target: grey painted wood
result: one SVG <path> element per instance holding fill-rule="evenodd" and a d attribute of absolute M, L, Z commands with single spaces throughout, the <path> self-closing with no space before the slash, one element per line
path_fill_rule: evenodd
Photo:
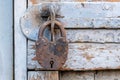
<path fill-rule="evenodd" d="M 14 15 L 15 21 L 15 25 L 14 23 L 15 28 L 14 32 L 15 30 L 15 38 L 14 36 L 15 44 L 15 48 L 14 46 L 15 52 L 15 80 L 27 80 L 27 71 L 26 62 L 27 64 L 26 60 L 27 52 L 26 50 L 27 46 L 26 48 L 27 44 L 26 46 L 27 42 L 26 39 L 22 33 L 20 28 L 20 24 L 19 21 L 20 23 L 20 18 L 24 13 L 26 9 L 26 6 L 27 0 L 15 0 L 14 4 L 15 8 L 14 14 L 16 15 Z"/>
<path fill-rule="evenodd" d="M 95 1 L 100 2 L 120 2 L 120 0 L 60 0 L 59 1 L 64 2 L 97 2 Z M 30 5 L 34 5 L 38 4 L 42 2 L 56 2 L 59 0 L 32 0 L 28 0 L 29 4 Z"/>
<path fill-rule="evenodd" d="M 31 6 L 41 3 L 46 2 L 59 2 L 61 0 L 28 0 L 28 5 Z"/>
<path fill-rule="evenodd" d="M 65 28 L 90 28 L 94 29 L 103 28 L 110 28 L 115 29 L 120 28 L 120 13 L 118 12 L 120 9 L 120 1 L 119 3 L 115 2 L 117 3 L 82 3 L 78 2 L 72 3 L 60 2 L 62 3 L 54 3 L 52 4 L 56 5 L 54 6 L 59 8 L 55 10 L 59 10 L 55 13 L 61 16 L 64 16 L 61 18 L 57 18 L 57 20 L 58 20 L 63 24 Z M 28 39 L 34 40 L 38 39 L 36 37 L 39 31 L 39 29 L 44 22 L 41 16 L 42 11 L 44 11 L 41 9 L 47 8 L 48 4 L 50 5 L 51 4 L 50 2 L 48 3 L 43 3 L 36 5 L 33 6 L 28 8 L 28 9 L 22 17 L 21 20 L 21 25 L 22 31 Z"/>
<path fill-rule="evenodd" d="M 112 69 L 120 69 L 120 62 L 119 64 L 120 60 L 120 44 L 110 43 L 106 43 L 102 44 L 98 43 L 69 43 L 69 45 L 68 58 L 66 62 L 62 68 L 62 70 L 95 70 Z M 30 41 L 28 43 L 28 69 L 43 69 L 38 63 L 37 61 L 34 61 L 31 59 L 35 57 L 35 50 L 33 49 L 34 47 L 34 42 Z"/>
<path fill-rule="evenodd" d="M 65 71 L 67 72 L 64 71 L 62 72 L 61 73 L 60 78 L 61 76 L 60 80 L 94 80 L 94 74 L 95 72 L 94 71 L 90 72 L 91 71 L 85 72 L 80 72 L 68 71 L 69 72 Z"/>
<path fill-rule="evenodd" d="M 114 71 L 108 70 L 110 71 L 98 71 L 95 75 L 95 80 L 120 80 L 120 70 L 114 70 L 116 71 L 112 70 Z"/>
<path fill-rule="evenodd" d="M 59 80 L 59 76 L 58 71 L 28 71 L 28 80 Z"/>
<path fill-rule="evenodd" d="M 115 29 L 107 29 L 109 30 L 105 29 L 96 29 L 98 30 L 94 29 L 66 29 L 66 33 L 67 37 L 66 35 L 68 42 L 94 42 L 103 43 L 107 42 L 118 43 L 120 42 L 120 30 L 119 29 L 113 30 Z M 33 33 L 29 35 L 28 33 L 27 39 L 28 37 L 31 41 L 32 40 L 36 41 L 38 37 L 38 34 L 35 34 L 35 36 Z M 59 30 L 55 30 L 56 38 L 59 38 L 60 34 L 60 31 Z M 50 33 L 50 29 L 48 33 L 47 31 L 46 34 L 49 36 L 48 34 Z"/>
<path fill-rule="evenodd" d="M 12 33 L 13 29 L 13 18 L 12 14 L 13 8 L 12 9 L 13 1 L 11 0 L 0 0 L 0 80 L 13 80 L 13 33 L 12 35 L 13 31 Z"/>

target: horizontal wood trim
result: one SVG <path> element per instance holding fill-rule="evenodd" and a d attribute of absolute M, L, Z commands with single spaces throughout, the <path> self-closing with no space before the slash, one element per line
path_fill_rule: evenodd
<path fill-rule="evenodd" d="M 93 71 L 89 71 L 85 72 L 81 71 L 80 72 L 76 71 L 67 71 L 69 72 L 65 71 L 62 71 L 61 73 L 61 77 L 60 75 L 61 79 L 59 80 L 95 80 L 94 77 L 95 72 Z"/>
<path fill-rule="evenodd" d="M 120 49 L 120 44 L 104 44 L 94 43 L 96 44 L 92 43 L 70 43 L 69 45 L 69 49 L 68 58 L 66 62 L 62 68 L 60 69 L 63 70 L 95 70 L 112 69 L 120 69 L 120 53 L 119 55 Z M 33 69 L 40 70 L 38 69 L 44 70 L 38 63 L 37 61 L 33 61 L 32 59 L 35 55 L 35 50 L 33 48 L 34 42 L 29 41 L 28 44 L 28 69 Z"/>
<path fill-rule="evenodd" d="M 120 30 L 119 29 L 115 30 L 110 30 L 102 29 L 98 30 L 94 29 L 81 29 L 83 30 L 79 29 L 66 29 L 66 33 L 67 37 L 66 35 L 68 42 L 76 43 L 80 42 L 84 42 L 93 43 L 91 42 L 96 43 L 98 42 L 99 43 L 119 43 L 120 41 Z M 56 33 L 57 38 L 59 38 L 60 35 L 60 31 L 57 30 Z"/>
<path fill-rule="evenodd" d="M 95 80 L 119 80 L 120 78 L 120 70 L 111 70 L 107 71 L 100 71 L 96 72 L 95 76 Z"/>
<path fill-rule="evenodd" d="M 66 2 L 120 2 L 120 0 L 28 0 L 29 4 L 32 5 L 38 4 L 42 2 L 59 2 L 57 1 Z"/>
<path fill-rule="evenodd" d="M 52 4 L 56 5 L 56 7 L 60 7 L 60 10 L 59 10 L 55 13 L 62 16 L 62 18 L 57 18 L 57 20 L 61 22 L 65 28 L 69 29 L 74 28 L 79 29 L 83 29 L 87 28 L 92 29 L 109 29 L 120 29 L 120 13 L 118 12 L 120 8 L 120 6 L 118 2 L 112 3 L 95 3 L 97 2 L 91 3 L 82 3 L 78 2 L 74 3 L 64 2 L 60 2 L 62 3 L 51 3 Z M 36 40 L 37 39 L 36 37 L 40 28 L 45 21 L 44 22 L 42 16 L 41 18 L 41 13 L 43 8 L 49 8 L 44 6 L 48 6 L 48 4 L 50 4 L 50 2 L 48 3 L 42 3 L 38 5 L 35 5 L 29 8 L 28 9 L 25 13 L 23 17 L 21 19 L 21 25 L 22 31 L 28 39 L 32 40 Z"/>

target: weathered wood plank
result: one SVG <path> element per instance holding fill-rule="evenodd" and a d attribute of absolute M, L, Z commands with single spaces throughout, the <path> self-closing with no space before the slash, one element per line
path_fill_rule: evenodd
<path fill-rule="evenodd" d="M 117 71 L 98 71 L 95 75 L 95 80 L 120 80 L 120 70 L 115 70 Z"/>
<path fill-rule="evenodd" d="M 0 80 L 13 80 L 13 33 L 12 35 L 13 31 L 13 15 L 12 17 L 13 12 L 12 5 L 13 5 L 13 1 L 11 0 L 0 0 Z"/>
<path fill-rule="evenodd" d="M 59 80 L 94 80 L 94 73 L 96 72 L 91 71 L 93 72 L 77 72 L 71 71 L 73 72 L 61 72 L 61 77 L 60 75 L 61 79 Z"/>
<path fill-rule="evenodd" d="M 120 30 L 118 29 L 114 30 L 110 29 L 106 30 L 107 29 L 98 29 L 100 30 L 96 29 L 98 30 L 94 29 L 66 29 L 66 33 L 67 37 L 66 35 L 68 42 L 73 42 L 71 43 L 76 42 L 100 42 L 98 43 L 110 42 L 115 43 L 113 42 L 118 43 L 120 42 Z M 36 41 L 38 38 L 38 34 L 34 34 L 36 35 L 30 34 L 30 36 L 28 32 L 28 39 Z M 56 37 L 57 38 L 59 38 L 60 34 L 60 31 L 56 29 L 55 31 Z M 47 32 L 46 33 L 48 36 L 48 33 L 51 34 L 50 32 Z"/>
<path fill-rule="evenodd" d="M 62 2 L 97 2 L 95 1 L 100 2 L 120 2 L 120 0 L 60 0 Z M 31 3 L 28 4 L 33 5 L 38 4 L 44 1 L 42 0 L 27 0 Z M 49 2 L 56 1 L 57 3 L 58 0 L 43 0 Z"/>
<path fill-rule="evenodd" d="M 67 39 L 69 42 L 98 42 L 102 43 L 107 42 L 120 42 L 120 30 L 104 30 L 106 29 L 99 30 L 87 29 L 87 30 L 73 29 L 68 29 L 67 31 L 66 29 Z"/>
<path fill-rule="evenodd" d="M 28 80 L 59 80 L 59 78 L 58 71 L 29 71 L 28 74 Z"/>
<path fill-rule="evenodd" d="M 60 0 L 62 1 L 69 2 L 67 1 L 72 2 L 120 2 L 120 0 Z"/>
<path fill-rule="evenodd" d="M 55 13 L 64 17 L 62 18 L 58 18 L 59 21 L 63 24 L 65 28 L 93 28 L 91 29 L 98 28 L 110 28 L 115 29 L 120 28 L 120 13 L 118 12 L 120 9 L 120 3 L 89 3 L 80 3 L 78 2 L 74 3 L 70 3 L 63 2 L 59 3 L 54 3 L 56 7 L 60 7 L 60 10 L 59 10 Z M 29 8 L 21 19 L 21 27 L 24 34 L 30 39 L 35 40 L 38 33 L 39 29 L 44 22 L 41 14 L 43 10 L 41 9 L 46 8 L 45 5 L 47 6 L 51 3 L 42 3 L 38 5 L 34 5 L 34 6 Z M 52 2 L 51 4 L 53 4 Z"/>
<path fill-rule="evenodd" d="M 41 14 L 43 10 L 41 10 L 48 7 L 44 7 L 49 5 L 47 4 L 55 4 L 56 7 L 58 7 L 58 11 L 55 13 L 57 14 L 61 16 L 62 16 L 62 18 L 58 18 L 58 20 L 62 22 L 64 24 L 65 28 L 120 28 L 120 13 L 118 12 L 120 9 L 120 5 L 119 5 L 120 3 L 119 2 L 113 3 L 79 3 L 81 2 L 71 3 L 62 2 L 60 3 L 42 3 L 38 5 L 34 5 L 34 6 L 29 8 L 24 15 L 21 22 L 22 26 L 23 27 L 27 28 L 27 25 L 30 29 L 31 27 L 35 28 L 39 26 L 43 23 L 42 19 Z M 60 11 L 59 9 L 60 7 Z"/>
<path fill-rule="evenodd" d="M 31 6 L 41 3 L 46 2 L 59 2 L 61 0 L 28 0 L 28 5 Z"/>
<path fill-rule="evenodd" d="M 112 44 L 108 43 L 108 44 L 90 43 L 70 43 L 69 45 L 69 49 L 68 58 L 65 64 L 62 69 L 63 70 L 94 70 L 111 69 L 120 69 L 120 62 L 119 64 L 120 58 L 120 45 L 118 44 Z M 29 41 L 28 44 L 29 48 L 28 46 L 28 69 L 42 69 L 42 68 L 38 63 L 37 61 L 33 61 L 32 58 L 36 55 L 34 54 L 35 50 L 33 50 L 33 48 L 34 42 Z"/>
<path fill-rule="evenodd" d="M 27 64 L 26 59 L 27 55 L 26 48 L 27 44 L 26 46 L 26 39 L 22 33 L 21 30 L 20 25 L 19 21 L 20 23 L 20 18 L 24 13 L 24 12 L 26 9 L 26 0 L 15 0 L 14 7 L 15 5 L 15 9 L 13 10 L 15 10 L 14 14 L 16 15 L 14 15 L 15 21 L 15 25 L 14 23 L 15 27 L 15 38 L 14 36 L 15 44 L 15 48 L 14 46 L 15 52 L 15 80 L 27 80 L 27 71 L 26 62 Z"/>

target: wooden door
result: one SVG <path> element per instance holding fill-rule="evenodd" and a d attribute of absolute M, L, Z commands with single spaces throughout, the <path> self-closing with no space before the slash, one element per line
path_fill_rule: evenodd
<path fill-rule="evenodd" d="M 67 27 L 66 29 L 68 38 L 70 42 L 69 46 L 70 48 L 69 55 L 69 59 L 66 66 L 63 71 L 40 71 L 42 70 L 38 69 L 42 67 L 36 62 L 31 59 L 35 56 L 33 48 L 34 42 L 26 38 L 21 31 L 20 26 L 20 20 L 21 16 L 23 16 L 26 9 L 37 4 L 45 2 L 85 2 L 83 1 L 89 2 L 96 1 L 100 2 L 102 0 L 15 0 L 14 5 L 15 9 L 14 7 L 15 29 L 15 39 L 14 37 L 15 43 L 15 80 L 119 80 L 120 78 L 120 71 L 115 70 L 97 71 L 95 70 L 112 69 L 120 69 L 119 66 L 117 67 L 112 66 L 112 64 L 116 64 L 117 65 L 120 59 L 115 57 L 117 56 L 119 57 L 119 53 L 120 49 L 119 40 L 120 35 L 119 34 L 119 25 L 113 25 L 112 23 L 109 23 L 113 20 L 117 21 L 116 22 L 116 24 L 119 24 L 118 19 L 119 21 L 119 13 L 115 13 L 113 12 L 110 14 L 106 14 L 104 20 L 98 19 L 94 27 L 89 26 L 89 23 L 85 24 L 84 24 L 81 26 Z M 101 8 L 106 10 L 110 8 L 110 11 L 114 10 L 113 8 L 106 6 L 104 6 Z M 80 65 L 79 62 L 77 62 L 83 59 L 84 60 L 85 59 L 86 60 L 86 64 L 82 63 Z M 118 1 L 120 0 L 103 0 L 106 2 L 113 2 Z M 93 57 L 97 57 L 95 60 L 97 63 L 91 62 Z M 87 67 L 83 66 L 86 68 L 80 68 L 81 65 L 87 65 Z M 106 23 L 105 19 L 106 20 L 111 20 L 110 22 Z M 120 4 L 120 3 L 114 3 L 118 5 Z M 84 6 L 86 5 L 82 4 L 83 7 L 86 7 Z M 119 8 L 115 8 L 115 10 L 118 9 L 119 11 Z M 80 55 L 81 56 L 84 57 L 81 59 Z M 110 66 L 112 67 L 107 67 L 106 65 Z M 82 52 L 83 52 L 83 54 L 79 54 Z M 75 58 L 71 56 L 73 56 L 74 54 Z M 29 33 L 27 30 L 26 33 Z M 105 14 L 101 15 L 104 16 L 104 15 Z M 88 22 L 90 21 L 85 21 Z M 106 24 L 108 25 L 103 25 Z M 109 55 L 111 56 L 106 56 Z M 105 63 L 103 62 L 106 61 Z M 90 65 L 93 64 L 95 65 Z M 103 66 L 105 67 L 100 67 Z M 93 68 L 88 68 L 91 67 Z M 85 70 L 87 71 L 82 71 Z M 115 58 L 115 62 L 114 60 Z"/>

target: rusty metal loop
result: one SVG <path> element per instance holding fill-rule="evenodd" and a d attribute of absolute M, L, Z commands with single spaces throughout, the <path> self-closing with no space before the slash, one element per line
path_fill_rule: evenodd
<path fill-rule="evenodd" d="M 44 31 L 47 26 L 51 25 L 51 21 L 47 21 L 44 23 L 43 24 L 40 29 L 39 32 L 38 38 L 39 40 L 42 36 L 43 38 L 43 35 Z M 61 32 L 61 36 L 65 38 L 66 40 L 66 34 L 63 26 L 60 22 L 55 20 L 54 22 L 59 28 Z"/>
<path fill-rule="evenodd" d="M 55 42 L 54 29 L 55 22 L 54 24 L 56 14 L 55 13 L 55 6 L 54 5 L 50 5 L 49 9 L 50 13 L 51 23 L 51 35 L 52 33 L 51 38 L 53 42 Z"/>

